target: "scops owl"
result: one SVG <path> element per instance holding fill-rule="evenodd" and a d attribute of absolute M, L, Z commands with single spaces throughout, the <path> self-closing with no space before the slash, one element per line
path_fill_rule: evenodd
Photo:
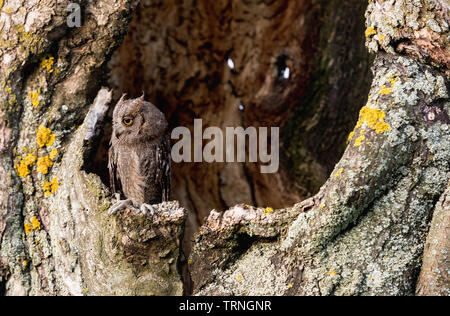
<path fill-rule="evenodd" d="M 143 213 L 155 212 L 151 204 L 157 204 L 170 199 L 171 185 L 171 169 L 170 140 L 168 132 L 168 123 L 163 113 L 152 104 L 144 100 L 144 96 L 136 99 L 125 100 L 124 94 L 115 107 L 113 114 L 113 126 L 109 154 L 109 168 L 111 188 L 118 198 L 118 202 L 109 210 L 110 215 L 125 208 L 136 209 Z M 125 200 L 120 200 L 120 192 L 125 196 Z"/>

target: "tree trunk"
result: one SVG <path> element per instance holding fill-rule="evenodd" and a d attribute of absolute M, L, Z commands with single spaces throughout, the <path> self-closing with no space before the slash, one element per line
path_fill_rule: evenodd
<path fill-rule="evenodd" d="M 368 7 L 360 1 L 176 1 L 81 1 L 82 25 L 71 29 L 67 24 L 69 1 L 24 1 L 21 7 L 11 0 L 0 1 L 0 248 L 0 295 L 15 295 L 445 295 L 449 295 L 448 229 L 450 156 L 448 2 L 444 1 L 369 1 Z M 106 214 L 114 200 L 108 187 L 106 155 L 111 129 L 111 107 L 124 91 L 131 97 L 143 93 L 165 113 L 172 128 L 183 125 L 193 129 L 193 119 L 202 117 L 204 126 L 279 126 L 281 130 L 280 172 L 270 175 L 259 173 L 259 163 L 174 164 L 174 201 L 158 205 L 156 215 L 142 216 L 128 210 L 114 217 Z M 372 59 L 365 50 L 363 42 L 375 56 L 371 75 L 368 70 Z"/>

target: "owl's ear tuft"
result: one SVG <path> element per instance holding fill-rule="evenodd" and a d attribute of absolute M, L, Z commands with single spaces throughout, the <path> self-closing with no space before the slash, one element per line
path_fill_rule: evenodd
<path fill-rule="evenodd" d="M 127 94 L 125 92 L 120 99 L 117 104 L 120 104 L 124 101 Z"/>
<path fill-rule="evenodd" d="M 142 101 L 146 100 L 145 99 L 145 93 L 143 90 L 143 93 L 141 97 L 139 99 Z"/>

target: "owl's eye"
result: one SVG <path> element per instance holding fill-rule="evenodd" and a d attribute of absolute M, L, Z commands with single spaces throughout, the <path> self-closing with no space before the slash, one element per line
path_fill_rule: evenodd
<path fill-rule="evenodd" d="M 131 126 L 133 123 L 133 119 L 128 118 L 124 118 L 123 121 L 123 123 L 127 126 Z"/>

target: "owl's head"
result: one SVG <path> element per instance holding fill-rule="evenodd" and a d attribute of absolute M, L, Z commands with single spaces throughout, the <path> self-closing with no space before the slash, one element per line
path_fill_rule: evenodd
<path fill-rule="evenodd" d="M 167 133 L 168 124 L 163 113 L 151 103 L 144 100 L 144 94 L 141 98 L 126 100 L 124 94 L 115 107 L 113 114 L 113 133 L 112 138 L 113 140 L 123 144 L 132 144 L 140 142 L 149 141 L 156 139 Z"/>

